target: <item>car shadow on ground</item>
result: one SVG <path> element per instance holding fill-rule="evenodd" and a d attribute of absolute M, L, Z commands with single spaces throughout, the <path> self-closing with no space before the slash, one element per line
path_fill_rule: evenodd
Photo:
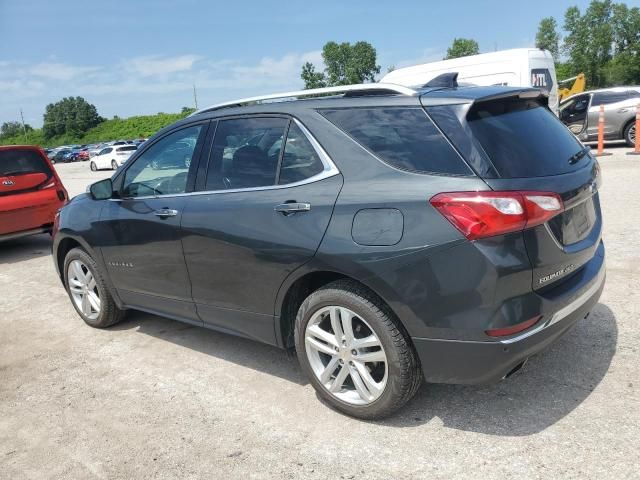
<path fill-rule="evenodd" d="M 51 254 L 51 247 L 52 243 L 51 236 L 46 233 L 0 242 L 0 265 L 12 264 L 43 256 L 47 256 Z"/>
<path fill-rule="evenodd" d="M 137 311 L 130 311 L 124 321 L 110 328 L 114 330 L 126 330 L 135 329 L 139 332 L 230 362 L 301 385 L 306 385 L 308 382 L 300 369 L 294 352 L 284 350 L 252 340 L 211 330 L 203 327 L 193 326 L 180 322 Z"/>
<path fill-rule="evenodd" d="M 589 317 L 578 322 L 575 327 L 546 350 L 532 357 L 522 369 L 509 378 L 497 384 L 486 386 L 424 385 L 413 399 L 398 415 L 377 423 L 395 427 L 412 427 L 438 418 L 447 427 L 461 430 L 501 436 L 524 436 L 541 432 L 570 413 L 585 400 L 603 379 L 608 370 L 616 350 L 618 333 L 614 314 L 606 305 L 597 304 Z"/>
<path fill-rule="evenodd" d="M 545 351 L 531 358 L 522 370 L 500 383 L 488 386 L 424 385 L 412 401 L 391 418 L 371 423 L 389 427 L 407 428 L 419 426 L 430 421 L 440 421 L 449 428 L 502 436 L 525 436 L 540 432 L 562 419 L 582 403 L 604 378 L 615 353 L 617 342 L 617 327 L 614 314 L 606 305 L 598 304 L 587 319 L 582 320 L 570 331 Z M 272 346 L 139 312 L 131 311 L 125 321 L 111 328 L 118 330 L 127 330 L 136 328 L 139 332 L 243 366 L 268 375 L 274 375 L 302 386 L 308 383 L 300 369 L 295 356 Z"/>

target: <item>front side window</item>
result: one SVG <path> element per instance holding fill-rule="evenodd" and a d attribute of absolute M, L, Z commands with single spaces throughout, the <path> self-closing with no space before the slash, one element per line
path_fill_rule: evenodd
<path fill-rule="evenodd" d="M 173 132 L 155 143 L 139 156 L 126 172 L 121 196 L 128 197 L 150 196 L 185 193 L 188 173 L 199 136 L 203 125 L 196 125 Z"/>
<path fill-rule="evenodd" d="M 324 170 L 324 165 L 310 142 L 295 122 L 292 122 L 288 131 L 279 177 L 278 184 L 287 184 L 302 181 L 320 173 Z"/>
<path fill-rule="evenodd" d="M 218 123 L 208 165 L 205 189 L 210 190 L 241 189 L 274 185 L 276 181 L 276 175 L 284 133 L 289 121 L 284 118 L 275 118 L 257 117 L 222 120 Z"/>
<path fill-rule="evenodd" d="M 414 172 L 459 175 L 470 175 L 471 171 L 434 125 L 421 108 L 369 108 L 328 110 L 320 111 L 325 117 L 382 160 L 397 168 Z"/>

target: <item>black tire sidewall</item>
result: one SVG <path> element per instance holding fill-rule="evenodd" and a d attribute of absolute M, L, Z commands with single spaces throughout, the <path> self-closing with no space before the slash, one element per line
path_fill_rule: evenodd
<path fill-rule="evenodd" d="M 631 129 L 635 126 L 635 121 L 630 123 L 625 127 L 623 136 L 626 143 L 628 147 L 634 147 L 635 145 L 633 141 L 631 141 L 630 136 Z M 636 137 L 638 133 L 639 132 L 636 132 Z"/>
<path fill-rule="evenodd" d="M 73 248 L 66 256 L 64 262 L 64 271 L 63 275 L 65 287 L 73 307 L 83 320 L 92 327 L 101 328 L 115 323 L 113 318 L 114 310 L 113 300 L 100 272 L 96 263 L 88 253 L 79 248 Z M 68 271 L 69 265 L 74 260 L 79 260 L 86 265 L 95 279 L 101 303 L 100 313 L 96 319 L 89 319 L 78 308 L 74 300 L 69 287 Z"/>
<path fill-rule="evenodd" d="M 337 289 L 320 289 L 308 297 L 302 305 L 296 321 L 295 341 L 297 355 L 302 368 L 319 395 L 324 401 L 339 410 L 352 416 L 367 419 L 380 418 L 389 414 L 398 400 L 401 391 L 399 383 L 401 375 L 400 365 L 401 361 L 399 353 L 392 339 L 386 326 L 382 323 L 378 312 L 370 308 L 365 301 L 343 290 Z M 364 405 L 353 405 L 345 402 L 333 396 L 316 377 L 307 357 L 304 338 L 306 327 L 313 314 L 324 307 L 332 305 L 342 306 L 351 310 L 366 321 L 375 332 L 383 346 L 387 359 L 387 381 L 384 392 L 374 402 Z M 387 313 L 382 314 L 387 317 Z"/>

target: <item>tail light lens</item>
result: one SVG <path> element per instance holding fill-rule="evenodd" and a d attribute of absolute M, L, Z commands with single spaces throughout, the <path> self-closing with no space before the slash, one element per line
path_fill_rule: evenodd
<path fill-rule="evenodd" d="M 495 329 L 486 330 L 485 333 L 489 336 L 495 337 L 510 336 L 528 329 L 529 328 L 538 323 L 538 322 L 543 316 L 539 315 L 520 323 L 507 327 Z"/>
<path fill-rule="evenodd" d="M 442 193 L 431 198 L 430 203 L 464 235 L 470 240 L 474 240 L 512 232 L 521 231 L 544 223 L 563 211 L 564 207 L 561 198 L 557 194 L 549 192 L 515 191 L 482 191 L 480 192 L 464 192 Z"/>

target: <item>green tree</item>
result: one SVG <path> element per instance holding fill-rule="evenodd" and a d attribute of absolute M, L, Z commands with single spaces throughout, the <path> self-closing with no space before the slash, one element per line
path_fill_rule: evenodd
<path fill-rule="evenodd" d="M 78 137 L 105 120 L 98 115 L 96 107 L 81 97 L 67 97 L 56 103 L 47 105 L 44 115 L 43 131 L 45 138 L 49 139 L 55 136 L 65 135 L 71 137 Z"/>
<path fill-rule="evenodd" d="M 629 8 L 624 4 L 614 4 L 611 18 L 613 41 L 613 58 L 606 67 L 606 71 L 607 83 L 615 85 L 634 84 L 640 83 L 640 8 L 637 7 Z"/>
<path fill-rule="evenodd" d="M 479 48 L 478 44 L 475 40 L 471 39 L 459 38 L 454 38 L 451 46 L 447 50 L 445 60 L 450 59 L 479 54 Z"/>
<path fill-rule="evenodd" d="M 553 56 L 554 59 L 558 60 L 559 56 L 559 45 L 560 37 L 557 31 L 557 25 L 556 20 L 552 17 L 542 18 L 540 22 L 536 36 L 536 46 L 539 48 L 549 50 Z"/>
<path fill-rule="evenodd" d="M 585 72 L 587 83 L 590 87 L 606 86 L 605 66 L 612 59 L 613 25 L 611 19 L 613 11 L 613 6 L 610 0 L 593 0 L 583 15 L 577 6 L 568 8 L 565 14 L 564 30 L 568 33 L 565 37 L 563 49 L 567 56 L 572 70 L 576 73 Z"/>
<path fill-rule="evenodd" d="M 352 44 L 345 42 L 340 44 L 330 41 L 324 45 L 322 55 L 325 66 L 324 72 L 318 72 L 313 64 L 307 62 L 302 66 L 301 77 L 305 83 L 305 89 L 362 83 L 375 81 L 375 77 L 380 71 L 380 66 L 376 64 L 377 56 L 375 48 L 367 42 L 361 41 Z"/>
<path fill-rule="evenodd" d="M 15 121 L 11 121 L 5 122 L 0 126 L 0 137 L 11 137 L 21 135 L 27 132 L 33 131 L 33 128 L 29 124 L 25 124 L 23 129 L 22 123 Z"/>

